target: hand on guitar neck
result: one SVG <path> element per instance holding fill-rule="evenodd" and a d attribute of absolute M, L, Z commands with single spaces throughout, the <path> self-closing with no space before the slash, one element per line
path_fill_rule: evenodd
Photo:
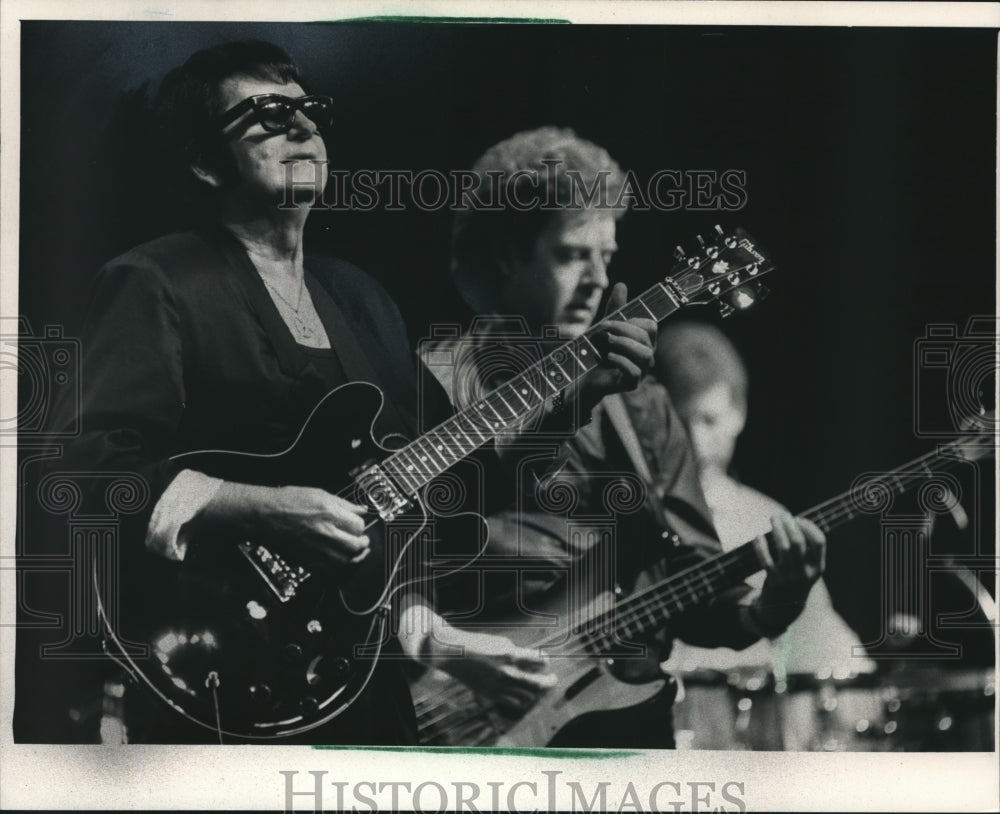
<path fill-rule="evenodd" d="M 577 399 L 583 409 L 583 413 L 588 414 L 606 395 L 633 390 L 652 365 L 656 340 L 657 321 L 650 318 L 633 317 L 628 319 L 618 312 L 629 298 L 625 283 L 616 283 L 612 289 L 607 301 L 604 320 L 595 327 L 589 337 L 602 357 L 602 363 L 568 388 L 565 398 L 567 402 Z"/>
<path fill-rule="evenodd" d="M 750 629 L 764 637 L 773 638 L 782 633 L 800 614 L 812 587 L 825 570 L 826 550 L 826 537 L 812 521 L 785 514 L 772 517 L 772 531 L 754 541 L 757 553 L 768 572 L 760 595 L 746 613 Z"/>

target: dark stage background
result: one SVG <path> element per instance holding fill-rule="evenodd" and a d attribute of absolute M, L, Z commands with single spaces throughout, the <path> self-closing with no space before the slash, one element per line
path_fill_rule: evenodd
<path fill-rule="evenodd" d="M 751 417 L 736 460 L 742 478 L 798 511 L 845 490 L 857 474 L 895 466 L 932 448 L 941 438 L 916 437 L 915 403 L 926 427 L 951 429 L 948 405 L 955 388 L 993 389 L 981 363 L 971 380 L 954 372 L 955 360 L 916 375 L 915 358 L 929 325 L 956 325 L 957 339 L 944 344 L 980 355 L 989 369 L 996 328 L 962 339 L 969 316 L 995 316 L 996 32 L 955 30 L 335 24 L 22 23 L 22 143 L 19 311 L 39 334 L 44 325 L 60 325 L 72 337 L 80 326 L 89 283 L 101 263 L 161 229 L 149 203 L 159 191 L 134 129 L 134 110 L 165 72 L 200 47 L 235 38 L 272 39 L 294 54 L 314 90 L 335 97 L 339 119 L 328 145 L 332 168 L 466 169 L 484 148 L 517 131 L 547 124 L 568 126 L 604 147 L 642 180 L 661 169 L 745 170 L 748 198 L 741 212 L 635 212 L 621 225 L 613 275 L 638 292 L 670 268 L 671 251 L 717 223 L 744 226 L 766 246 L 778 264 L 766 302 L 723 323 L 746 357 L 751 375 Z M 366 268 L 395 296 L 416 340 L 434 323 L 467 319 L 448 279 L 449 213 L 408 211 L 316 212 L 308 224 L 311 243 Z M 882 586 L 878 521 L 869 518 L 831 540 L 829 584 L 839 610 L 868 640 L 878 635 Z M 977 533 L 959 533 L 942 519 L 933 553 L 994 554 L 992 465 L 986 468 Z"/>

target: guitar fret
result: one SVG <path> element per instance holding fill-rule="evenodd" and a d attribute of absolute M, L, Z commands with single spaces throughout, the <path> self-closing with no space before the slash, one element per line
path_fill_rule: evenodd
<path fill-rule="evenodd" d="M 461 425 L 460 416 L 455 416 L 454 421 L 453 419 L 457 432 L 461 434 L 466 440 L 468 444 L 468 454 L 475 450 L 478 445 Z"/>
<path fill-rule="evenodd" d="M 412 460 L 412 454 L 409 447 L 405 447 L 394 454 L 392 458 L 396 459 L 401 463 L 402 467 L 400 471 L 405 473 L 407 477 L 412 477 L 412 475 L 416 470 Z"/>
<path fill-rule="evenodd" d="M 595 637 L 588 636 L 584 637 L 584 641 L 587 648 L 594 654 L 606 653 L 611 650 L 612 642 L 606 635 L 602 635 Z"/>
<path fill-rule="evenodd" d="M 418 488 L 417 481 L 413 480 L 404 470 L 397 465 L 402 459 L 397 460 L 398 454 L 389 457 L 382 463 L 382 468 L 386 475 L 390 477 L 394 482 L 401 486 L 404 493 L 411 495 L 415 494 Z"/>
<path fill-rule="evenodd" d="M 430 470 L 421 464 L 415 444 L 412 444 L 396 454 L 403 456 L 406 461 L 405 470 L 414 480 L 419 486 L 424 484 L 430 479 L 431 475 Z"/>
<path fill-rule="evenodd" d="M 425 449 L 430 453 L 428 456 L 434 467 L 438 466 L 434 458 L 435 454 L 441 461 L 441 463 L 447 466 L 447 462 L 435 441 L 432 438 L 432 433 L 429 433 L 424 436 L 423 443 Z"/>
<path fill-rule="evenodd" d="M 450 466 L 458 460 L 458 456 L 453 456 L 453 451 L 449 445 L 446 439 L 442 439 L 440 429 L 435 432 L 435 440 L 432 444 L 432 448 L 442 460 L 446 467 Z M 452 455 L 452 459 L 449 461 L 446 455 Z"/>
<path fill-rule="evenodd" d="M 580 368 L 583 373 L 586 373 L 588 370 L 587 366 L 583 363 L 582 359 L 578 352 L 575 352 L 572 344 L 566 346 L 569 353 Z"/>
<path fill-rule="evenodd" d="M 496 428 L 498 429 L 501 427 L 505 427 L 506 425 L 504 420 L 498 411 L 487 400 L 483 400 L 483 405 L 487 406 L 497 417 L 499 426 Z"/>
<path fill-rule="evenodd" d="M 562 363 L 565 361 L 565 356 L 561 350 L 557 350 L 552 357 L 552 363 L 558 370 L 560 374 L 568 380 L 571 378 Z"/>
<path fill-rule="evenodd" d="M 709 579 L 707 574 L 703 573 L 695 573 L 688 587 L 692 595 L 696 597 L 701 589 L 710 596 L 712 592 L 712 584 Z M 699 581 L 703 587 L 704 588 L 699 588 Z"/>
<path fill-rule="evenodd" d="M 585 333 L 577 341 L 579 357 L 588 359 L 588 361 L 593 360 L 593 364 L 587 369 L 591 369 L 599 363 L 600 355 L 597 349 Z"/>
<path fill-rule="evenodd" d="M 425 436 L 414 443 L 417 455 L 417 461 L 424 465 L 428 480 L 439 472 L 434 470 L 437 469 L 437 465 L 433 463 L 433 458 L 428 454 L 426 436 Z"/>
<path fill-rule="evenodd" d="M 518 378 L 523 379 L 524 383 L 528 387 L 531 392 L 538 400 L 538 405 L 544 400 L 544 396 L 540 393 L 538 391 L 531 382 L 529 377 L 527 375 L 523 375 Z M 537 404 L 533 406 L 538 406 Z"/>
<path fill-rule="evenodd" d="M 489 438 L 495 437 L 504 426 L 502 418 L 496 410 L 489 404 L 484 401 L 481 405 L 481 411 L 478 416 L 483 422 Z M 494 419 L 489 417 L 489 414 L 486 412 L 487 408 L 497 417 Z"/>
<path fill-rule="evenodd" d="M 623 318 L 630 319 L 643 316 L 642 311 L 639 310 L 639 306 L 642 306 L 643 310 L 652 315 L 652 313 L 640 297 L 625 304 L 619 312 Z"/>
<path fill-rule="evenodd" d="M 461 424 L 456 416 L 449 420 L 446 427 L 449 437 L 450 446 L 453 451 L 457 450 L 458 459 L 466 456 L 472 453 L 478 446 L 464 430 Z"/>
<path fill-rule="evenodd" d="M 511 414 L 512 418 L 516 417 L 517 413 L 511 406 L 499 391 L 499 389 L 492 394 L 499 399 Z"/>
<path fill-rule="evenodd" d="M 508 385 L 508 389 L 520 400 L 525 407 L 530 409 L 532 406 L 518 389 L 516 386 Z"/>
<path fill-rule="evenodd" d="M 494 390 L 493 392 L 487 395 L 486 399 L 495 399 L 499 401 L 499 405 L 496 408 L 505 427 L 514 423 L 520 418 L 519 413 L 503 396 L 498 390 Z M 504 417 L 500 408 L 506 409 L 509 414 L 507 417 Z"/>
<path fill-rule="evenodd" d="M 489 440 L 489 434 L 481 433 L 469 414 L 470 410 L 464 410 L 456 416 L 457 420 L 465 419 L 468 423 L 468 425 L 479 438 L 479 443 L 475 445 L 477 446 L 484 443 Z M 472 438 L 471 434 L 468 438 Z"/>

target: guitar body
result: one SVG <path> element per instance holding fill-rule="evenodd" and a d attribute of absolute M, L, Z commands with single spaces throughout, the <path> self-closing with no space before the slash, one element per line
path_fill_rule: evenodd
<path fill-rule="evenodd" d="M 419 507 L 387 524 L 370 512 L 371 554 L 358 565 L 324 569 L 277 552 L 268 541 L 217 538 L 192 540 L 184 561 L 176 563 L 149 554 L 141 625 L 130 615 L 126 638 L 147 644 L 148 658 L 138 658 L 111 629 L 111 638 L 128 667 L 177 712 L 210 729 L 241 738 L 283 737 L 313 728 L 344 710 L 363 688 L 392 626 L 388 613 L 374 611 L 389 595 L 389 566 L 425 524 Z M 382 393 L 370 384 L 352 383 L 331 392 L 315 409 L 292 446 L 278 455 L 260 455 L 211 451 L 183 454 L 173 459 L 178 465 L 228 480 L 270 486 L 293 485 L 318 487 L 359 503 L 368 502 L 354 484 L 356 474 L 389 454 L 372 439 L 371 426 L 382 405 Z"/>
<path fill-rule="evenodd" d="M 469 745 L 515 747 L 606 745 L 622 740 L 623 734 L 614 728 L 621 725 L 615 712 L 647 702 L 665 690 L 666 679 L 658 667 L 659 658 L 655 647 L 613 639 L 610 648 L 595 647 L 595 641 L 613 626 L 578 625 L 571 620 L 599 620 L 614 606 L 614 592 L 607 591 L 572 611 L 568 606 L 566 593 L 546 604 L 547 612 L 531 612 L 535 619 L 545 616 L 553 621 L 550 625 L 526 624 L 524 619 L 512 620 L 506 627 L 488 627 L 487 631 L 505 636 L 521 646 L 535 649 L 549 657 L 547 671 L 555 675 L 558 683 L 540 695 L 531 708 L 514 713 L 475 695 L 459 681 L 440 671 L 431 671 L 418 678 L 412 687 L 422 742 L 429 745 Z"/>

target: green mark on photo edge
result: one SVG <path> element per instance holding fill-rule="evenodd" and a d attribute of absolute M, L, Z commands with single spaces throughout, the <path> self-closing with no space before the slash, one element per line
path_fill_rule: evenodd
<path fill-rule="evenodd" d="M 638 751 L 616 750 L 593 750 L 577 749 L 506 747 L 451 747 L 367 746 L 313 745 L 312 749 L 347 751 L 354 750 L 361 751 L 410 752 L 466 755 L 470 754 L 483 755 L 540 757 L 554 759 L 582 759 L 603 760 L 629 757 L 644 754 Z"/>
<path fill-rule="evenodd" d="M 384 16 L 375 16 L 348 18 L 337 20 L 317 21 L 323 23 L 363 23 L 372 22 L 405 23 L 459 24 L 572 24 L 570 20 L 551 18 L 516 18 L 494 17 L 473 18 L 463 17 L 442 17 L 400 16 L 386 15 Z"/>

